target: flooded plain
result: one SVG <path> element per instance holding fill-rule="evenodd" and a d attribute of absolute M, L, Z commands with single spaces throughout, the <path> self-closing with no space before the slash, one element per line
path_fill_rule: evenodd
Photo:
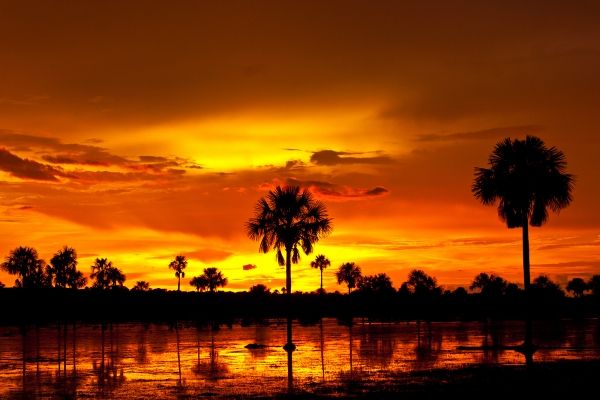
<path fill-rule="evenodd" d="M 293 336 L 297 349 L 290 356 L 281 348 L 287 338 L 285 321 L 272 320 L 262 324 L 244 326 L 237 324 L 216 329 L 183 321 L 175 325 L 128 323 L 99 325 L 81 324 L 0 327 L 0 399 L 91 398 L 129 399 L 252 396 L 262 396 L 288 392 L 290 388 L 306 390 L 353 380 L 380 380 L 391 372 L 405 372 L 444 368 L 450 369 L 479 364 L 524 364 L 525 358 L 514 350 L 500 350 L 493 347 L 518 345 L 523 340 L 523 324 L 519 322 L 454 322 L 425 324 L 412 322 L 388 323 L 369 323 L 356 320 L 351 328 L 333 319 L 324 319 L 322 323 L 306 326 L 294 324 Z M 593 319 L 536 323 L 534 333 L 540 350 L 535 353 L 534 361 L 600 358 L 600 321 Z M 458 349 L 482 346 L 488 349 Z"/>

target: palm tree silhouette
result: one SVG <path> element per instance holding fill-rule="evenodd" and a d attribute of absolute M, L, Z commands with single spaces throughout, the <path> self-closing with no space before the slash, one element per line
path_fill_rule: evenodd
<path fill-rule="evenodd" d="M 175 275 L 178 279 L 178 288 L 177 290 L 179 293 L 180 289 L 180 284 L 181 278 L 185 278 L 185 274 L 184 270 L 187 266 L 188 261 L 184 255 L 177 255 L 174 260 L 170 262 L 169 267 L 171 269 L 175 271 Z"/>
<path fill-rule="evenodd" d="M 108 275 L 108 271 L 112 268 L 112 263 L 105 258 L 96 258 L 95 262 L 91 267 L 92 271 L 90 277 L 94 282 L 92 286 L 93 288 L 106 289 L 109 287 Z"/>
<path fill-rule="evenodd" d="M 92 273 L 90 274 L 90 278 L 95 281 L 91 287 L 101 289 L 107 289 L 111 287 L 123 286 L 126 278 L 122 271 L 116 267 L 114 267 L 112 263 L 105 258 L 97 258 L 92 266 Z"/>
<path fill-rule="evenodd" d="M 354 287 L 355 288 L 362 276 L 360 267 L 353 262 L 348 262 L 341 265 L 336 273 L 337 282 L 341 285 L 343 283 L 347 284 L 348 290 L 349 295 Z"/>
<path fill-rule="evenodd" d="M 329 266 L 331 265 L 331 263 L 329 259 L 325 256 L 321 254 L 316 257 L 314 261 L 311 262 L 311 267 L 320 270 L 320 292 L 322 295 L 323 291 L 323 270 Z"/>
<path fill-rule="evenodd" d="M 198 292 L 206 290 L 208 287 L 208 282 L 206 278 L 206 276 L 202 275 L 201 276 L 197 276 L 192 278 L 190 281 L 190 285 L 194 287 L 195 287 Z"/>
<path fill-rule="evenodd" d="M 10 252 L 5 261 L 1 265 L 2 269 L 13 275 L 17 275 L 21 278 L 15 279 L 15 286 L 22 288 L 31 288 L 48 286 L 49 284 L 46 274 L 44 272 L 44 261 L 40 259 L 37 252 L 34 248 L 21 246 L 16 248 Z"/>
<path fill-rule="evenodd" d="M 523 265 L 525 294 L 528 312 L 530 313 L 530 278 L 529 225 L 540 226 L 548 220 L 548 209 L 557 212 L 569 205 L 572 200 L 573 175 L 566 173 L 567 162 L 563 152 L 554 147 L 548 148 L 541 139 L 529 135 L 523 140 L 506 138 L 496 145 L 488 160 L 489 168 L 476 168 L 472 191 L 475 197 L 485 205 L 493 205 L 498 201 L 498 214 L 509 228 L 522 228 Z M 527 317 L 525 341 L 523 347 L 528 351 L 533 349 L 531 325 L 531 315 Z"/>
<path fill-rule="evenodd" d="M 108 280 L 110 287 L 114 288 L 117 287 L 123 287 L 126 277 L 123 272 L 119 269 L 115 267 L 113 267 L 108 270 Z"/>
<path fill-rule="evenodd" d="M 291 303 L 292 288 L 291 275 L 291 264 L 299 262 L 300 256 L 299 246 L 308 256 L 313 250 L 314 244 L 321 238 L 331 232 L 332 226 L 325 205 L 315 200 L 310 192 L 306 189 L 302 190 L 296 186 L 278 186 L 269 192 L 266 197 L 260 199 L 255 206 L 255 216 L 247 221 L 246 228 L 249 238 L 260 242 L 259 252 L 267 253 L 272 249 L 276 251 L 276 258 L 279 265 L 286 267 L 286 293 L 289 303 Z M 286 347 L 290 349 L 294 348 L 291 335 L 291 314 L 288 314 L 288 335 Z"/>
<path fill-rule="evenodd" d="M 222 287 L 227 286 L 228 280 L 221 271 L 214 267 L 209 267 L 204 269 L 203 274 L 198 277 L 196 277 L 200 283 L 200 287 L 201 286 L 205 285 L 204 288 L 208 288 L 212 294 L 218 287 Z"/>
<path fill-rule="evenodd" d="M 65 288 L 67 287 L 75 289 L 86 286 L 87 280 L 80 271 L 77 270 L 77 253 L 72 247 L 65 246 L 54 254 L 47 269 L 48 278 L 54 282 L 54 287 L 61 288 Z"/>

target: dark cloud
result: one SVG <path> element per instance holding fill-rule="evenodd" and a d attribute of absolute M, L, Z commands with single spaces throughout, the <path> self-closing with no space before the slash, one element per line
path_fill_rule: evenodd
<path fill-rule="evenodd" d="M 252 270 L 257 268 L 257 266 L 253 264 L 245 264 L 247 265 L 243 265 L 243 267 L 242 267 L 244 271 Z"/>
<path fill-rule="evenodd" d="M 159 156 L 154 156 L 142 155 L 144 156 L 139 156 L 139 160 L 142 162 L 147 163 L 163 163 L 169 161 L 168 158 Z"/>
<path fill-rule="evenodd" d="M 123 165 L 131 162 L 123 157 L 112 154 L 106 149 L 92 145 L 72 143 L 64 143 L 57 138 L 18 133 L 8 130 L 0 130 L 0 143 L 10 149 L 16 150 L 20 148 L 34 149 L 42 154 L 42 158 L 47 161 L 53 163 L 62 163 L 61 159 L 67 164 L 98 165 Z"/>
<path fill-rule="evenodd" d="M 386 164 L 391 162 L 393 160 L 388 156 L 376 156 L 370 157 L 366 156 L 357 157 L 354 155 L 359 155 L 363 153 L 356 153 L 340 152 L 332 150 L 323 150 L 312 153 L 310 160 L 313 164 L 329 166 L 344 164 Z"/>
<path fill-rule="evenodd" d="M 425 134 L 417 136 L 416 139 L 419 142 L 442 142 L 455 143 L 458 141 L 492 139 L 501 139 L 505 137 L 524 137 L 525 135 L 538 134 L 542 129 L 542 127 L 537 125 L 525 125 L 521 126 L 498 127 L 470 132 L 461 132 L 446 134 Z"/>
<path fill-rule="evenodd" d="M 355 188 L 350 186 L 335 184 L 330 182 L 313 180 L 300 180 L 293 178 L 288 178 L 286 182 L 289 185 L 294 185 L 308 188 L 317 195 L 319 195 L 334 199 L 357 199 L 381 196 L 389 193 L 389 190 L 383 187 L 377 187 L 370 189 Z"/>
<path fill-rule="evenodd" d="M 69 176 L 62 171 L 62 170 L 27 159 L 24 159 L 17 156 L 5 149 L 0 149 L 0 170 L 6 171 L 13 176 L 24 179 L 27 179 L 43 181 L 58 181 L 57 177 L 64 177 Z"/>

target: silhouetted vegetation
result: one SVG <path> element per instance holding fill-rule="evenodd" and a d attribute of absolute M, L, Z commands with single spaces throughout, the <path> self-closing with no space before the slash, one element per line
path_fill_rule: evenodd
<path fill-rule="evenodd" d="M 15 281 L 15 286 L 22 288 L 40 288 L 50 286 L 51 283 L 44 270 L 45 262 L 40 259 L 36 250 L 29 247 L 18 247 L 10 252 L 5 261 L 1 264 L 2 269 L 13 275 L 19 276 Z"/>
<path fill-rule="evenodd" d="M 131 289 L 134 291 L 146 291 L 150 290 L 150 285 L 148 282 L 144 281 L 137 281 L 133 288 Z"/>
<path fill-rule="evenodd" d="M 311 267 L 315 269 L 319 269 L 320 271 L 320 291 L 322 294 L 323 290 L 323 270 L 330 266 L 331 264 L 330 260 L 325 256 L 321 254 L 316 257 L 314 261 L 311 262 Z"/>
<path fill-rule="evenodd" d="M 177 290 L 180 291 L 180 286 L 181 278 L 185 278 L 185 274 L 184 270 L 187 266 L 188 261 L 184 255 L 177 255 L 174 260 L 170 262 L 169 267 L 171 269 L 176 272 L 175 273 L 176 278 L 177 276 L 178 282 L 178 286 Z"/>
<path fill-rule="evenodd" d="M 497 144 L 489 158 L 489 168 L 476 168 L 475 179 L 472 188 L 473 195 L 485 205 L 493 205 L 498 203 L 498 215 L 506 223 L 508 228 L 522 228 L 524 284 L 526 298 L 530 297 L 529 225 L 540 226 L 548 220 L 548 209 L 556 213 L 569 205 L 572 200 L 573 176 L 566 172 L 567 163 L 563 152 L 554 147 L 548 148 L 541 139 L 529 135 L 523 140 L 507 138 Z M 524 346 L 530 350 L 533 346 L 531 339 L 531 325 L 529 320 Z"/>
<path fill-rule="evenodd" d="M 67 288 L 78 289 L 86 286 L 87 280 L 81 271 L 77 270 L 77 254 L 75 249 L 65 246 L 54 255 L 46 269 L 47 275 L 55 287 L 60 288 Z"/>
<path fill-rule="evenodd" d="M 286 267 L 286 294 L 289 298 L 292 294 L 291 264 L 300 262 L 300 248 L 307 255 L 312 253 L 315 242 L 332 231 L 331 220 L 328 216 L 325 204 L 315 200 L 310 192 L 306 189 L 302 190 L 296 186 L 278 186 L 273 190 L 269 191 L 268 195 L 258 201 L 255 207 L 255 216 L 248 221 L 246 225 L 247 234 L 250 239 L 259 241 L 259 252 L 268 253 L 272 249 L 276 251 L 276 258 L 279 265 Z M 293 349 L 291 333 L 291 318 L 288 318 L 288 339 L 286 345 L 288 349 Z"/>
<path fill-rule="evenodd" d="M 224 287 L 227 285 L 228 281 L 221 271 L 214 267 L 209 267 L 204 269 L 203 274 L 199 276 L 192 279 L 191 284 L 196 287 L 198 291 L 208 289 L 210 293 L 215 291 L 218 287 Z"/>
<path fill-rule="evenodd" d="M 349 295 L 352 291 L 352 289 L 356 287 L 362 276 L 361 268 L 353 262 L 348 262 L 341 265 L 336 273 L 336 277 L 338 284 L 345 284 L 348 288 Z"/>
<path fill-rule="evenodd" d="M 585 281 L 584 279 L 577 277 L 569 281 L 566 287 L 566 290 L 573 293 L 575 297 L 579 298 L 583 297 L 584 293 L 588 290 L 588 285 Z"/>
<path fill-rule="evenodd" d="M 92 271 L 90 277 L 93 281 L 93 288 L 105 290 L 110 288 L 123 287 L 126 278 L 122 271 L 116 267 L 114 267 L 112 263 L 105 258 L 97 258 L 91 267 Z"/>

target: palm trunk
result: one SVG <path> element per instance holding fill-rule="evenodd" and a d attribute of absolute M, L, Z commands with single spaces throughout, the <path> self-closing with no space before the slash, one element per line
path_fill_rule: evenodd
<path fill-rule="evenodd" d="M 524 347 L 527 352 L 533 350 L 532 332 L 531 298 L 530 277 L 530 262 L 529 243 L 528 220 L 527 214 L 525 211 L 523 214 L 522 230 L 523 260 L 524 284 L 526 308 L 525 335 Z"/>
<path fill-rule="evenodd" d="M 178 277 L 178 293 L 180 290 L 180 277 Z"/>
<path fill-rule="evenodd" d="M 291 248 L 286 248 L 286 292 L 288 312 L 287 319 L 287 342 L 284 347 L 287 351 L 291 353 L 295 347 L 292 341 L 292 306 L 291 277 Z"/>
<path fill-rule="evenodd" d="M 323 269 L 320 270 L 321 276 L 321 283 L 320 281 L 321 294 L 323 294 Z"/>

